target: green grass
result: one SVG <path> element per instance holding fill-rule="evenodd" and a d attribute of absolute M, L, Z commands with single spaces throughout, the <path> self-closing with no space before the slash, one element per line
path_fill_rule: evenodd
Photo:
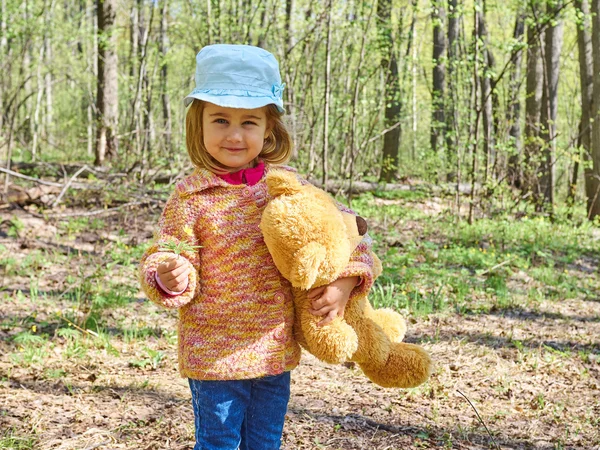
<path fill-rule="evenodd" d="M 5 450 L 32 450 L 36 448 L 37 444 L 37 439 L 33 436 L 21 436 L 17 435 L 14 429 L 10 428 L 10 429 L 1 431 L 0 438 L 0 449 Z"/>
<path fill-rule="evenodd" d="M 418 316 L 452 308 L 458 312 L 487 311 L 493 308 L 510 308 L 518 304 L 536 303 L 543 299 L 557 300 L 598 295 L 598 274 L 581 273 L 577 268 L 578 261 L 586 260 L 588 266 L 597 267 L 600 262 L 600 240 L 593 232 L 593 224 L 583 222 L 579 225 L 565 221 L 552 222 L 544 218 L 524 218 L 520 220 L 504 217 L 479 220 L 471 225 L 448 214 L 430 215 L 409 204 L 400 194 L 395 202 L 377 202 L 374 195 L 366 194 L 354 199 L 352 207 L 369 222 L 378 224 L 371 233 L 374 240 L 374 249 L 384 263 L 384 272 L 374 285 L 370 298 L 376 307 L 389 306 Z M 385 243 L 399 241 L 401 246 L 390 246 Z M 381 227 L 381 223 L 389 224 L 389 228 Z M 410 224 L 410 233 L 404 230 Z"/>

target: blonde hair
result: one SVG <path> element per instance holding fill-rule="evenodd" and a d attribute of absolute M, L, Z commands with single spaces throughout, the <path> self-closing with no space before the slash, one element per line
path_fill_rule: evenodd
<path fill-rule="evenodd" d="M 191 161 L 195 168 L 203 168 L 215 173 L 223 173 L 227 171 L 227 167 L 223 166 L 208 153 L 204 144 L 202 125 L 203 112 L 206 102 L 200 100 L 194 99 L 188 110 L 186 117 L 186 144 L 188 153 Z M 269 133 L 265 141 L 263 148 L 257 157 L 270 164 L 284 164 L 291 158 L 292 152 L 292 143 L 291 138 L 282 120 L 282 115 L 274 104 L 267 106 L 266 110 L 267 126 Z"/>

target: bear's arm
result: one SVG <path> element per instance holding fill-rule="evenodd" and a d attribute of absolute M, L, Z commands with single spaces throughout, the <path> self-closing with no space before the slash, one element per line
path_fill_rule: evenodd
<path fill-rule="evenodd" d="M 199 242 L 194 232 L 194 219 L 187 210 L 187 202 L 175 191 L 169 199 L 162 213 L 153 243 L 146 251 L 141 260 L 139 275 L 141 287 L 151 301 L 167 308 L 178 308 L 190 302 L 194 296 L 197 284 L 199 264 L 199 256 L 198 249 L 184 249 L 180 254 L 191 269 L 188 280 L 188 287 L 179 295 L 170 295 L 158 286 L 156 279 L 158 265 L 174 256 L 174 252 L 164 247 L 184 243 L 198 248 Z"/>

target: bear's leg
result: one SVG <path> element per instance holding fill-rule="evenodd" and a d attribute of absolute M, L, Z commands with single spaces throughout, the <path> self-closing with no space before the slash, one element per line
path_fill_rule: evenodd
<path fill-rule="evenodd" d="M 370 362 L 359 363 L 360 367 L 369 379 L 380 386 L 385 387 L 410 388 L 418 386 L 427 380 L 431 372 L 432 363 L 430 358 L 423 348 L 417 345 L 405 343 L 392 343 L 388 359 L 384 365 L 374 364 Z"/>
<path fill-rule="evenodd" d="M 389 308 L 373 309 L 368 315 L 372 320 L 382 328 L 383 332 L 387 335 L 391 342 L 402 342 L 406 332 L 406 323 L 404 319 L 401 315 Z"/>
<path fill-rule="evenodd" d="M 297 322 L 299 321 L 301 332 L 304 339 L 305 348 L 316 357 L 325 362 L 335 364 L 349 360 L 351 356 L 355 353 L 358 346 L 358 339 L 356 333 L 346 322 L 343 318 L 338 317 L 332 322 L 324 326 L 317 325 L 324 318 L 310 313 L 307 292 L 295 289 L 294 291 Z"/>
<path fill-rule="evenodd" d="M 354 329 L 358 337 L 358 349 L 352 356 L 351 360 L 358 363 L 367 362 L 376 365 L 383 365 L 388 359 L 391 341 L 382 328 L 374 321 L 374 317 L 370 314 L 373 311 L 365 297 L 358 297 L 350 300 L 346 306 L 344 317 L 349 325 Z"/>

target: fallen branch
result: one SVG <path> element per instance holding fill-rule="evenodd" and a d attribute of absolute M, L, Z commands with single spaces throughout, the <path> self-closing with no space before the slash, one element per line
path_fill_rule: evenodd
<path fill-rule="evenodd" d="M 93 173 L 87 165 L 85 165 L 79 169 L 68 181 L 64 186 L 56 199 L 52 204 L 51 207 L 56 207 L 59 203 L 65 193 L 72 183 L 74 179 L 75 179 L 85 170 L 87 170 L 91 172 L 89 173 Z"/>
<path fill-rule="evenodd" d="M 70 217 L 85 217 L 101 215 L 106 214 L 111 214 L 115 212 L 128 207 L 137 206 L 153 203 L 156 201 L 150 199 L 142 201 L 138 201 L 126 203 L 117 207 L 110 208 L 99 210 L 84 212 L 65 213 L 44 215 L 40 217 L 43 217 L 53 219 L 63 218 Z"/>
<path fill-rule="evenodd" d="M 35 182 L 39 184 L 58 187 L 62 187 L 64 185 L 61 183 L 59 183 L 47 181 L 32 177 L 24 175 L 2 167 L 0 167 L 0 172 L 2 172 L 11 175 L 11 176 L 20 178 Z"/>

